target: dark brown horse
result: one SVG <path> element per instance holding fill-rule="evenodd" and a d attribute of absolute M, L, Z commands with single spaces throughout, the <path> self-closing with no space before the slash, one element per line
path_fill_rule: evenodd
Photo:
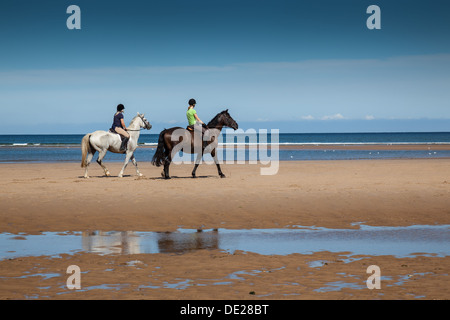
<path fill-rule="evenodd" d="M 173 158 L 179 151 L 192 154 L 197 153 L 197 157 L 194 168 L 192 172 L 192 177 L 196 178 L 196 171 L 203 154 L 210 153 L 214 160 L 217 167 L 219 176 L 222 178 L 226 177 L 221 170 L 219 162 L 217 158 L 216 148 L 218 144 L 218 137 L 221 131 L 224 126 L 237 130 L 239 125 L 236 122 L 229 114 L 228 109 L 216 115 L 207 125 L 208 129 L 205 133 L 204 139 L 198 131 L 191 131 L 180 127 L 176 127 L 165 129 L 160 133 L 157 149 L 152 159 L 152 164 L 158 167 L 164 164 L 164 171 L 160 174 L 166 179 L 170 179 L 169 168 Z"/>

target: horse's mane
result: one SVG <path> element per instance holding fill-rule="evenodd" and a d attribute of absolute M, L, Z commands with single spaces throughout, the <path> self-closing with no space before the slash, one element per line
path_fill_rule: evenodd
<path fill-rule="evenodd" d="M 139 117 L 139 115 L 135 115 L 137 116 L 134 116 L 132 120 L 130 122 L 130 126 L 133 122 L 134 123 L 135 120 L 137 120 L 135 119 Z"/>
<path fill-rule="evenodd" d="M 209 127 L 216 127 L 219 121 L 220 120 L 218 120 L 220 116 L 226 112 L 226 111 L 226 110 L 219 113 L 210 121 L 209 122 L 207 125 Z"/>

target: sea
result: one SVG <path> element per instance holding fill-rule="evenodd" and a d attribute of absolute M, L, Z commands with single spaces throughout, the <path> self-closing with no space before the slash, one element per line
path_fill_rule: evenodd
<path fill-rule="evenodd" d="M 219 146 L 240 145 L 252 146 L 251 150 L 237 151 L 230 152 L 227 148 L 220 148 L 218 154 L 220 160 L 256 160 L 269 158 L 283 161 L 314 160 L 354 160 L 377 159 L 403 159 L 426 158 L 450 158 L 450 150 L 433 150 L 432 146 L 442 144 L 450 144 L 450 132 L 415 132 L 373 133 L 280 133 L 274 132 L 234 133 L 230 132 L 223 132 L 219 138 Z M 84 135 L 78 134 L 30 134 L 24 135 L 16 134 L 12 135 L 2 134 L 0 138 L 0 163 L 33 162 L 79 162 L 81 158 L 81 141 Z M 135 152 L 136 161 L 151 161 L 156 149 L 159 134 L 141 134 L 138 141 L 138 147 Z M 401 145 L 404 144 L 424 144 L 430 146 L 429 150 L 377 150 L 376 145 Z M 344 145 L 368 145 L 367 150 L 352 150 L 332 148 Z M 124 161 L 124 155 L 108 152 L 104 161 Z M 276 143 L 281 147 L 277 150 L 258 149 L 266 143 Z M 291 147 L 308 145 L 313 146 L 327 145 L 326 149 L 296 149 Z M 288 149 L 283 149 L 282 146 L 292 146 Z"/>

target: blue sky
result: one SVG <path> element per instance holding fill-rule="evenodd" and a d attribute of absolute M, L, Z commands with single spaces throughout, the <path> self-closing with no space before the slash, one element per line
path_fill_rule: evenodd
<path fill-rule="evenodd" d="M 196 98 L 198 114 L 205 122 L 226 107 L 244 130 L 248 128 L 276 128 L 283 132 L 423 131 L 450 131 L 450 3 L 446 1 L 370 1 L 230 0 L 114 1 L 56 0 L 39 2 L 30 0 L 3 0 L 0 4 L 0 95 L 6 121 L 0 128 L 0 134 L 17 133 L 82 133 L 109 127 L 117 104 L 122 102 L 126 108 L 125 118 L 127 122 L 138 112 L 145 113 L 154 127 L 152 133 L 169 126 L 186 124 L 185 112 L 189 98 Z M 366 27 L 367 7 L 376 3 L 381 9 L 381 30 L 370 30 Z M 81 30 L 68 30 L 66 8 L 73 3 L 81 8 Z"/>

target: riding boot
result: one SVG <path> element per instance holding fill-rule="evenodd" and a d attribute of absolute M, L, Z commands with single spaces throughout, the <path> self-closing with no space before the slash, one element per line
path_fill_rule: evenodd
<path fill-rule="evenodd" d="M 125 152 L 126 152 L 127 148 L 128 140 L 129 142 L 129 137 L 124 137 L 124 139 L 123 139 L 121 144 L 120 151 Z"/>
<path fill-rule="evenodd" d="M 205 149 L 211 140 L 210 132 L 208 128 L 204 125 L 202 129 L 202 133 L 203 149 Z"/>

